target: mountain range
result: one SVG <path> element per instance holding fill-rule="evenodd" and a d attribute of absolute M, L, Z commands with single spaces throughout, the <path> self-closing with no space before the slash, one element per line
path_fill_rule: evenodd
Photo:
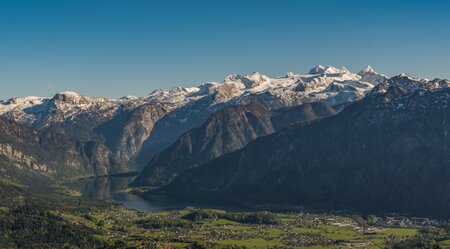
<path fill-rule="evenodd" d="M 257 139 L 244 148 L 217 158 L 197 167 L 186 170 L 170 184 L 165 186 L 161 191 L 174 194 L 194 197 L 202 194 L 265 203 L 296 203 L 312 207 L 378 212 L 401 212 L 440 215 L 448 215 L 450 198 L 449 194 L 450 166 L 448 132 L 450 128 L 447 120 L 450 116 L 450 81 L 416 79 L 406 75 L 399 75 L 379 84 L 361 100 L 349 106 L 337 115 L 315 121 L 308 125 L 295 125 L 270 135 Z"/>
<path fill-rule="evenodd" d="M 165 185 L 185 170 L 199 165 L 220 156 L 244 147 L 250 142 L 258 138 L 272 133 L 295 123 L 304 122 L 308 122 L 313 120 L 327 117 L 336 114 L 335 110 L 323 103 L 309 103 L 298 106 L 279 109 L 275 111 L 271 111 L 263 104 L 255 102 L 245 105 L 237 105 L 229 106 L 215 113 L 201 126 L 185 133 L 171 146 L 152 158 L 148 164 L 143 170 L 134 183 L 135 186 L 158 186 Z"/>
<path fill-rule="evenodd" d="M 287 73 L 284 77 L 272 78 L 257 72 L 245 75 L 229 75 L 220 83 L 208 82 L 195 87 L 175 87 L 169 91 L 157 90 L 143 97 L 128 96 L 118 99 L 82 96 L 73 92 L 61 92 L 50 98 L 40 97 L 11 98 L 0 102 L 0 154 L 2 166 L 1 177 L 19 181 L 37 176 L 55 179 L 86 175 L 104 175 L 138 169 L 139 175 L 131 185 L 156 188 L 146 194 L 169 194 L 192 198 L 206 196 L 259 203 L 286 203 L 333 209 L 350 209 L 380 212 L 445 213 L 449 211 L 448 182 L 450 176 L 448 152 L 449 81 L 422 79 L 403 74 L 390 78 L 376 72 L 369 66 L 354 74 L 345 68 L 325 67 L 318 65 L 305 74 Z"/>
<path fill-rule="evenodd" d="M 169 91 L 157 90 L 143 97 L 128 96 L 117 100 L 100 97 L 86 97 L 73 92 L 61 92 L 50 98 L 31 96 L 0 101 L 0 116 L 39 131 L 49 131 L 61 134 L 81 142 L 93 142 L 105 145 L 119 163 L 127 165 L 129 169 L 142 169 L 151 158 L 174 143 L 184 133 L 203 124 L 212 114 L 230 105 L 243 105 L 254 102 L 263 103 L 270 111 L 282 108 L 315 102 L 325 103 L 339 111 L 348 104 L 360 99 L 386 76 L 377 73 L 368 66 L 358 74 L 352 73 L 343 68 L 317 66 L 305 74 L 288 73 L 285 77 L 271 78 L 257 72 L 246 75 L 229 75 L 222 83 L 208 82 L 196 87 L 175 87 Z"/>

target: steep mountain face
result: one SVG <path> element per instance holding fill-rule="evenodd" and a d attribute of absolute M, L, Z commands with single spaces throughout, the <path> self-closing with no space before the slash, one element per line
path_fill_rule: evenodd
<path fill-rule="evenodd" d="M 211 94 L 202 97 L 183 106 L 175 109 L 163 117 L 157 122 L 156 122 L 148 139 L 143 143 L 142 148 L 136 159 L 138 165 L 145 165 L 155 155 L 172 144 L 185 132 L 193 128 L 201 126 L 210 115 L 231 103 L 224 103 L 214 104 L 215 94 Z"/>
<path fill-rule="evenodd" d="M 357 209 L 362 211 L 405 212 L 448 216 L 450 204 L 450 140 L 448 136 L 450 111 L 450 96 L 449 81 L 443 80 L 428 81 L 400 75 L 382 83 L 364 99 L 351 105 L 339 114 L 304 126 L 294 126 L 256 140 L 243 149 L 225 155 L 200 166 L 187 170 L 161 190 L 167 193 L 177 193 L 183 195 L 207 194 L 229 198 L 276 203 L 295 203 L 316 207 Z"/>
<path fill-rule="evenodd" d="M 54 131 L 76 137 L 81 140 L 90 140 L 93 136 L 92 131 L 93 127 L 102 123 L 109 119 L 114 115 L 121 102 L 102 98 L 93 98 L 82 96 L 73 92 L 64 92 L 57 94 L 51 98 L 34 97 L 16 98 L 3 101 L 0 105 L 0 112 L 6 117 L 36 129 Z"/>
<path fill-rule="evenodd" d="M 20 176 L 27 177 L 34 175 L 63 177 L 68 176 L 94 174 L 103 175 L 116 170 L 120 170 L 120 165 L 105 146 L 94 142 L 84 143 L 79 142 L 57 133 L 36 131 L 30 128 L 6 119 L 0 117 L 0 157 L 3 165 L 0 174 L 9 178 L 16 178 Z"/>
<path fill-rule="evenodd" d="M 149 163 L 135 180 L 134 185 L 155 186 L 160 186 L 166 184 L 187 169 L 197 166 L 219 156 L 236 150 L 244 147 L 251 141 L 259 137 L 270 134 L 277 130 L 297 122 L 309 122 L 313 120 L 330 116 L 336 114 L 333 109 L 322 103 L 310 103 L 299 106 L 280 109 L 275 111 L 271 111 L 264 105 L 257 102 L 241 106 L 242 105 L 229 106 L 215 113 L 200 127 L 194 129 L 182 135 L 174 144 L 151 159 Z"/>
<path fill-rule="evenodd" d="M 60 93 L 51 98 L 34 97 L 16 98 L 0 102 L 0 115 L 23 124 L 40 130 L 57 132 L 71 136 L 78 140 L 104 142 L 117 158 L 128 164 L 146 165 L 149 159 L 175 142 L 185 132 L 203 124 L 209 116 L 227 106 L 238 104 L 243 105 L 254 102 L 263 103 L 271 110 L 314 102 L 321 102 L 340 110 L 351 102 L 361 99 L 365 94 L 386 77 L 367 67 L 358 74 L 352 73 L 345 68 L 339 68 L 318 66 L 306 74 L 289 73 L 284 77 L 274 78 L 258 73 L 243 75 L 230 75 L 221 83 L 208 82 L 196 87 L 176 87 L 169 91 L 157 90 L 146 96 L 140 98 L 129 96 L 118 100 L 86 97 L 72 92 Z"/>
<path fill-rule="evenodd" d="M 139 154 L 144 143 L 149 137 L 157 121 L 161 119 L 170 110 L 161 104 L 144 104 L 134 109 L 121 111 L 112 119 L 96 127 L 94 131 L 104 139 L 105 145 L 112 149 L 119 159 L 124 162 L 129 162 L 134 160 L 135 156 Z"/>
<path fill-rule="evenodd" d="M 378 93 L 386 93 L 390 88 L 395 89 L 401 92 L 406 93 L 412 93 L 416 91 L 427 90 L 436 90 L 450 87 L 450 81 L 445 79 L 444 80 L 440 79 L 428 80 L 419 78 L 415 78 L 406 74 L 403 74 L 393 77 L 388 81 L 386 81 L 376 86 L 368 95 L 372 95 Z"/>
<path fill-rule="evenodd" d="M 374 71 L 374 69 L 370 66 L 368 65 L 357 74 L 360 76 L 361 76 L 361 81 L 368 82 L 370 82 L 375 85 L 382 83 L 388 79 L 385 75 L 380 74 Z"/>

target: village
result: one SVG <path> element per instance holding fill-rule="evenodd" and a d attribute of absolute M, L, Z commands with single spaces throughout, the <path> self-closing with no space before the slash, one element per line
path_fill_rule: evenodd
<path fill-rule="evenodd" d="M 108 240 L 113 241 L 119 238 L 138 248 L 147 248 L 139 246 L 150 245 L 162 248 L 182 248 L 198 241 L 203 243 L 256 248 L 297 248 L 310 247 L 331 248 L 383 248 L 399 241 L 413 238 L 419 234 L 422 227 L 437 227 L 442 226 L 441 222 L 426 218 L 394 216 L 384 217 L 369 216 L 364 219 L 358 216 L 340 216 L 328 214 L 294 213 L 279 213 L 261 212 L 257 214 L 252 212 L 244 213 L 231 213 L 221 210 L 200 210 L 191 208 L 154 213 L 136 211 L 113 205 L 107 212 L 103 210 L 95 210 L 79 216 L 72 214 L 64 216 L 72 222 L 94 228 Z M 262 219 L 250 219 L 255 216 L 261 215 Z"/>

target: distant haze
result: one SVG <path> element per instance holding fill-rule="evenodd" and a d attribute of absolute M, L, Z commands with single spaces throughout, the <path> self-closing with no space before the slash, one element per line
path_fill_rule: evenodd
<path fill-rule="evenodd" d="M 222 81 L 227 74 L 234 73 L 243 74 L 257 71 L 272 76 L 283 76 L 287 71 L 306 72 L 316 64 L 344 66 L 353 71 L 358 71 L 369 63 L 379 72 L 390 76 L 404 72 L 427 78 L 450 78 L 450 31 L 450 1 L 381 0 L 263 1 L 184 1 L 159 0 L 151 1 L 138 0 L 128 1 L 81 0 L 77 1 L 36 0 L 0 1 L 0 99 L 27 95 L 50 96 L 57 92 L 70 90 L 91 96 L 119 97 L 125 95 L 144 95 L 158 88 L 168 89 L 176 85 L 190 86 L 209 81 Z"/>

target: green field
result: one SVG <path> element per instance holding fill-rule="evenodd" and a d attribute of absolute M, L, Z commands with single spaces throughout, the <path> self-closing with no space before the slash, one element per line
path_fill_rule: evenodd
<path fill-rule="evenodd" d="M 449 226 L 447 222 L 435 223 L 435 225 L 420 225 L 411 223 L 413 219 L 403 217 L 390 219 L 378 217 L 362 217 L 354 215 L 342 215 L 306 213 L 274 213 L 265 211 L 253 212 L 231 212 L 220 210 L 191 208 L 153 213 L 131 210 L 113 202 L 80 199 L 79 193 L 55 186 L 53 191 L 44 195 L 21 191 L 15 191 L 16 195 L 7 195 L 0 206 L 0 248 L 181 248 L 450 248 Z M 12 186 L 19 188 L 23 186 Z"/>
<path fill-rule="evenodd" d="M 163 248 L 183 248 L 191 246 L 200 241 L 203 246 L 222 246 L 256 248 L 391 248 L 398 241 L 414 239 L 421 233 L 422 227 L 410 228 L 392 228 L 369 225 L 362 227 L 350 217 L 337 216 L 324 214 L 312 214 L 302 213 L 280 214 L 269 213 L 275 218 L 274 224 L 255 223 L 244 221 L 234 221 L 226 218 L 229 213 L 217 210 L 203 210 L 189 209 L 156 213 L 140 212 L 127 209 L 121 206 L 114 205 L 105 209 L 91 210 L 87 219 L 85 213 L 59 213 L 67 220 L 76 224 L 82 223 L 88 227 L 95 229 L 107 243 L 114 244 L 117 238 L 131 247 L 143 248 L 147 245 Z M 202 217 L 193 220 L 189 219 L 189 215 L 196 212 L 211 213 L 213 217 Z M 442 248 L 447 248 L 450 240 L 444 240 L 440 243 Z M 377 229 L 375 233 L 368 233 L 363 231 L 371 228 Z M 238 213 L 245 216 L 253 213 Z M 146 221 L 145 225 L 139 223 Z"/>

